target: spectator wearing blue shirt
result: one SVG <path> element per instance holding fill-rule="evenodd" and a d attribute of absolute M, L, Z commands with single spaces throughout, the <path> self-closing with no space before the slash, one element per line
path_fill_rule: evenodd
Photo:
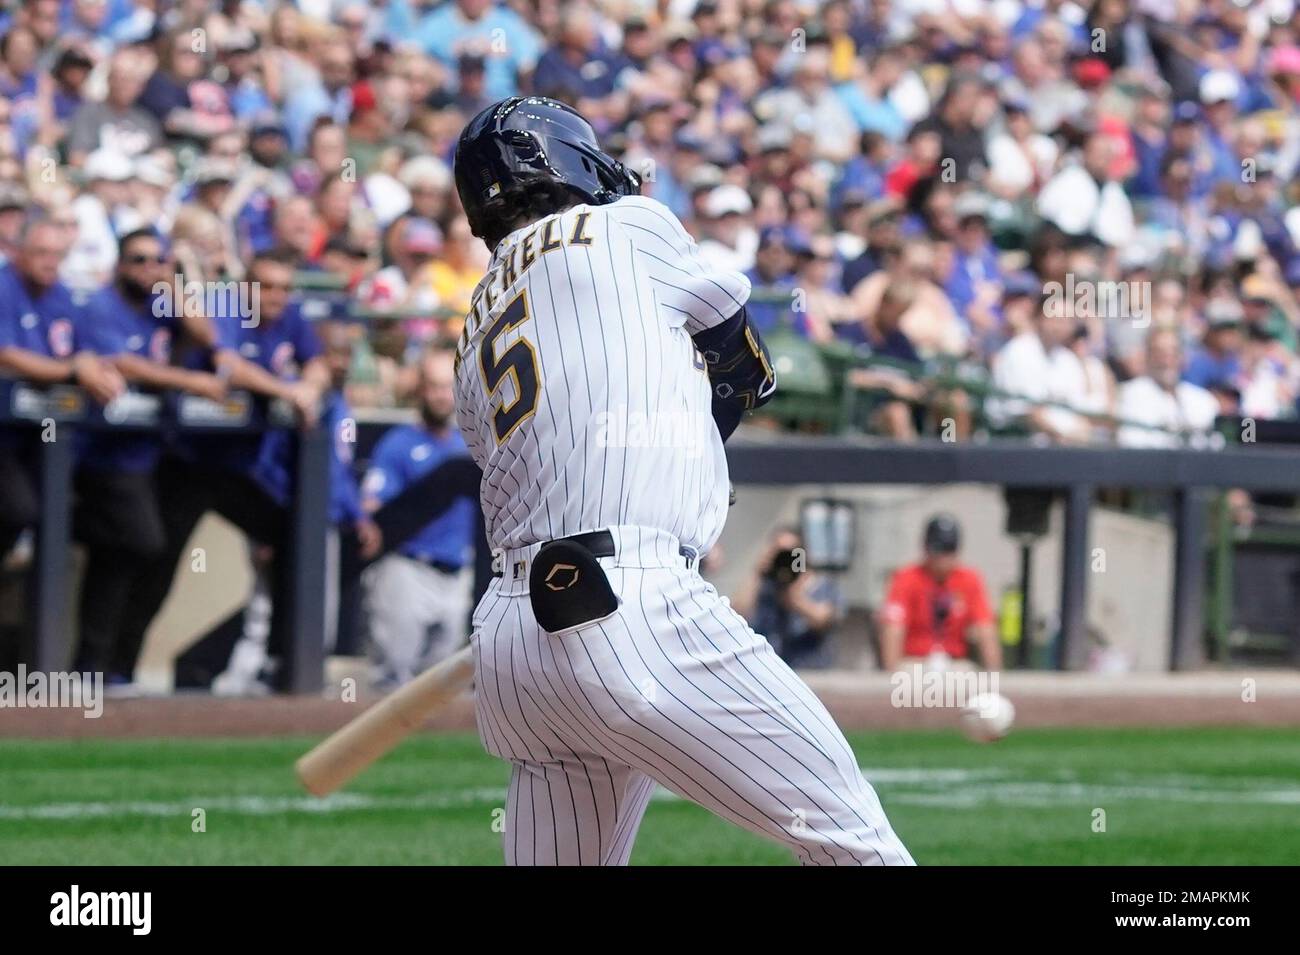
<path fill-rule="evenodd" d="M 862 132 L 875 133 L 894 143 L 902 142 L 908 131 L 910 125 L 887 96 L 905 73 L 905 62 L 893 48 L 881 49 L 862 71 L 858 80 L 838 84 L 834 89 Z M 867 149 L 862 149 L 863 155 L 868 155 Z"/>
<path fill-rule="evenodd" d="M 329 388 L 323 397 L 319 426 L 330 436 L 328 519 L 331 525 L 326 535 L 325 646 L 331 650 L 336 642 L 339 614 L 341 547 L 354 548 L 363 561 L 376 557 L 382 542 L 381 531 L 362 509 L 358 484 L 353 469 L 356 426 L 354 415 L 343 393 L 354 350 L 347 323 L 340 321 L 323 321 L 318 337 L 322 344 L 321 359 L 329 373 Z M 266 434 L 257 460 L 251 471 L 252 477 L 278 506 L 288 509 L 293 499 L 297 443 L 287 431 L 275 430 Z M 246 622 L 243 638 L 233 651 L 226 671 L 212 684 L 215 692 L 244 692 L 269 666 L 274 670 L 281 645 L 275 640 L 268 642 L 265 631 Z M 265 598 L 274 614 L 276 598 L 283 599 L 284 591 L 277 588 L 276 564 L 258 561 L 256 591 Z"/>
<path fill-rule="evenodd" d="M 274 550 L 282 544 L 289 523 L 284 507 L 251 475 L 261 448 L 261 438 L 204 436 L 182 442 L 158 464 L 157 485 L 166 534 L 165 550 L 136 582 L 122 628 L 122 641 L 141 641 L 168 594 L 178 562 L 195 527 L 206 512 L 214 510 L 243 530 L 252 541 Z M 330 372 L 321 355 L 319 339 L 303 314 L 300 303 L 290 301 L 296 258 L 289 252 L 271 251 L 255 257 L 249 269 L 247 282 L 232 286 L 240 301 L 225 300 L 224 307 L 214 309 L 215 342 L 207 360 L 229 387 L 288 403 L 303 428 L 317 426 L 323 397 L 330 389 Z M 275 606 L 287 607 L 287 560 L 273 561 Z M 272 626 L 272 651 L 284 637 L 276 625 L 284 618 L 282 613 Z"/>
<path fill-rule="evenodd" d="M 995 331 L 997 322 L 995 309 L 1001 299 L 1003 278 L 986 219 L 987 205 L 983 195 L 968 193 L 958 198 L 953 210 L 959 221 L 955 237 L 952 269 L 945 283 L 945 290 L 955 310 L 973 337 L 981 337 Z"/>
<path fill-rule="evenodd" d="M 472 554 L 476 510 L 472 501 L 461 499 L 365 572 L 364 579 L 376 683 L 387 686 L 399 685 L 458 649 L 466 640 L 473 579 Z M 468 454 L 454 420 L 454 376 L 452 352 L 434 349 L 423 356 L 420 366 L 420 424 L 395 426 L 381 438 L 374 451 L 363 485 L 363 505 L 373 513 L 451 458 Z"/>
<path fill-rule="evenodd" d="M 801 241 L 789 226 L 768 226 L 761 231 L 754 266 L 745 273 L 752 286 L 759 294 L 750 299 L 746 309 L 750 322 L 762 334 L 766 334 L 783 322 L 794 325 L 795 320 L 789 300 L 768 300 L 769 296 L 786 296 L 792 294 L 795 286 L 795 251 L 801 244 L 806 247 L 806 241 Z"/>
<path fill-rule="evenodd" d="M 140 649 L 138 641 L 119 641 L 119 630 L 135 580 L 165 548 L 165 530 L 153 475 L 162 451 L 161 439 L 153 434 L 86 432 L 80 435 L 78 467 L 75 476 L 74 534 L 87 548 L 79 617 L 80 631 L 75 670 L 104 673 L 107 685 L 130 685 Z M 153 289 L 170 281 L 175 267 L 167 245 L 153 229 L 142 229 L 122 236 L 114 282 L 91 297 L 83 310 L 83 338 L 90 348 L 111 363 L 129 385 L 150 390 L 177 390 L 219 401 L 225 396 L 225 384 L 214 374 L 173 365 L 173 344 L 182 337 L 199 346 L 210 346 L 216 338 L 206 317 L 164 307 Z"/>
<path fill-rule="evenodd" d="M 543 47 L 541 38 L 527 22 L 505 4 L 494 4 L 492 0 L 456 0 L 443 4 L 422 19 L 414 39 L 428 53 L 450 68 L 463 53 L 475 53 L 485 57 L 487 69 L 486 92 L 493 101 L 517 94 L 520 89 L 520 76 L 533 72 Z"/>
<path fill-rule="evenodd" d="M 601 116 L 592 110 L 593 104 L 587 101 L 605 99 L 615 91 L 617 80 L 615 60 L 604 52 L 591 13 L 580 7 L 571 7 L 562 15 L 558 41 L 540 57 L 533 78 L 533 88 L 541 95 L 552 96 L 571 103 L 599 124 Z"/>
<path fill-rule="evenodd" d="M 1210 302 L 1206 310 L 1207 327 L 1201 346 L 1192 353 L 1183 372 L 1183 380 L 1207 389 L 1219 383 L 1236 381 L 1241 370 L 1241 353 L 1243 345 L 1242 323 L 1244 318 L 1241 306 L 1234 301 L 1223 299 Z"/>
<path fill-rule="evenodd" d="M 65 231 L 48 218 L 29 217 L 20 232 L 13 262 L 0 269 L 0 374 L 40 386 L 68 383 L 80 385 L 98 404 L 107 404 L 126 389 L 121 373 L 87 349 L 81 335 L 81 303 L 77 302 L 69 289 L 58 280 L 59 269 L 69 247 Z M 35 433 L 0 431 L 0 558 L 10 550 L 24 529 L 34 524 L 38 514 L 35 473 Z"/>

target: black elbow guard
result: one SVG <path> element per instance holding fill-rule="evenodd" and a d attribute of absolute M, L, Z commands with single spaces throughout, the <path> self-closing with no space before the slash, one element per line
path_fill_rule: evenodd
<path fill-rule="evenodd" d="M 738 424 L 739 412 L 756 408 L 769 400 L 775 389 L 775 378 L 769 354 L 758 333 L 748 322 L 746 310 L 742 307 L 736 314 L 719 325 L 693 335 L 693 341 L 703 356 L 712 387 L 716 419 L 721 405 Z"/>

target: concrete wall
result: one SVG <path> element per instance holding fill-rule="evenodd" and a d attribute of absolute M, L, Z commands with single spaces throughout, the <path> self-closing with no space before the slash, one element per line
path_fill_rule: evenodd
<path fill-rule="evenodd" d="M 923 527 L 932 514 L 946 510 L 956 515 L 964 526 L 963 560 L 984 573 L 995 610 L 1004 588 L 1020 586 L 1020 546 L 1004 533 L 1006 509 L 1001 491 L 987 486 L 959 485 L 919 488 L 912 486 L 805 486 L 784 488 L 740 487 L 721 541 L 724 563 L 712 575 L 722 593 L 733 593 L 751 570 L 765 538 L 777 526 L 797 523 L 800 500 L 813 496 L 831 496 L 854 501 L 858 508 L 856 560 L 853 569 L 841 576 L 841 585 L 850 606 L 878 608 L 893 570 L 918 558 Z M 1171 590 L 1172 532 L 1163 524 L 1094 507 L 1090 531 L 1092 557 L 1087 620 L 1090 628 L 1111 648 L 1110 663 L 1123 662 L 1128 669 L 1155 671 L 1163 669 L 1167 659 Z M 1060 587 L 1062 506 L 1053 507 L 1049 533 L 1035 544 L 1033 554 L 1033 597 L 1035 616 L 1043 620 L 1048 638 L 1055 633 Z M 854 634 L 846 633 L 841 658 L 859 665 L 871 665 L 854 646 Z"/>
<path fill-rule="evenodd" d="M 809 496 L 832 496 L 854 501 L 858 507 L 856 565 L 840 579 L 848 604 L 859 611 L 876 609 L 894 569 L 917 558 L 923 527 L 933 512 L 950 511 L 962 521 L 964 536 L 963 559 L 983 571 L 995 609 L 1005 587 L 1019 587 L 1019 548 L 1004 532 L 1005 508 L 1001 491 L 983 486 L 805 486 L 791 487 L 740 486 L 721 541 L 721 566 L 710 573 L 723 594 L 733 593 L 753 567 L 767 535 L 778 525 L 797 523 L 799 502 Z M 1165 524 L 1093 508 L 1090 543 L 1093 552 L 1088 611 L 1088 626 L 1116 651 L 1127 669 L 1155 672 L 1166 667 L 1171 587 L 1172 534 Z M 193 572 L 188 551 L 178 570 L 171 595 L 149 633 L 141 662 L 141 678 L 160 687 L 170 685 L 172 659 L 199 636 L 246 601 L 252 582 L 244 536 L 222 518 L 206 515 L 191 545 L 206 550 L 206 572 Z M 1058 607 L 1062 508 L 1054 507 L 1049 534 L 1034 545 L 1034 605 L 1048 638 L 1055 633 Z M 867 669 L 875 664 L 868 650 L 863 611 L 851 615 L 837 642 L 837 664 Z"/>

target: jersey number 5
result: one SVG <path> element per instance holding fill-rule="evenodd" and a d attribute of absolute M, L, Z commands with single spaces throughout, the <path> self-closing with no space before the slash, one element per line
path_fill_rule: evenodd
<path fill-rule="evenodd" d="M 493 413 L 493 423 L 497 444 L 503 443 L 519 424 L 535 412 L 539 393 L 539 376 L 535 352 L 530 342 L 521 336 L 497 355 L 497 340 L 508 331 L 526 322 L 530 317 L 525 291 L 519 293 L 486 331 L 480 347 L 480 364 L 486 388 L 490 395 L 495 395 L 506 378 L 512 379 L 515 397 L 508 405 L 503 397 L 496 403 Z"/>

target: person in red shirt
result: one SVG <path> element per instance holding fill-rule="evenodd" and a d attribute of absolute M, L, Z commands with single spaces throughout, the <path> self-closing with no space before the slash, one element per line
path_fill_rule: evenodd
<path fill-rule="evenodd" d="M 941 654 L 953 660 L 966 660 L 968 637 L 977 644 L 982 665 L 989 671 L 1001 669 L 1001 647 L 997 639 L 993 616 L 981 574 L 976 569 L 959 564 L 960 527 L 953 516 L 939 513 L 928 522 L 924 536 L 924 556 L 922 562 L 899 569 L 892 578 L 880 620 L 882 668 L 891 671 Z"/>

